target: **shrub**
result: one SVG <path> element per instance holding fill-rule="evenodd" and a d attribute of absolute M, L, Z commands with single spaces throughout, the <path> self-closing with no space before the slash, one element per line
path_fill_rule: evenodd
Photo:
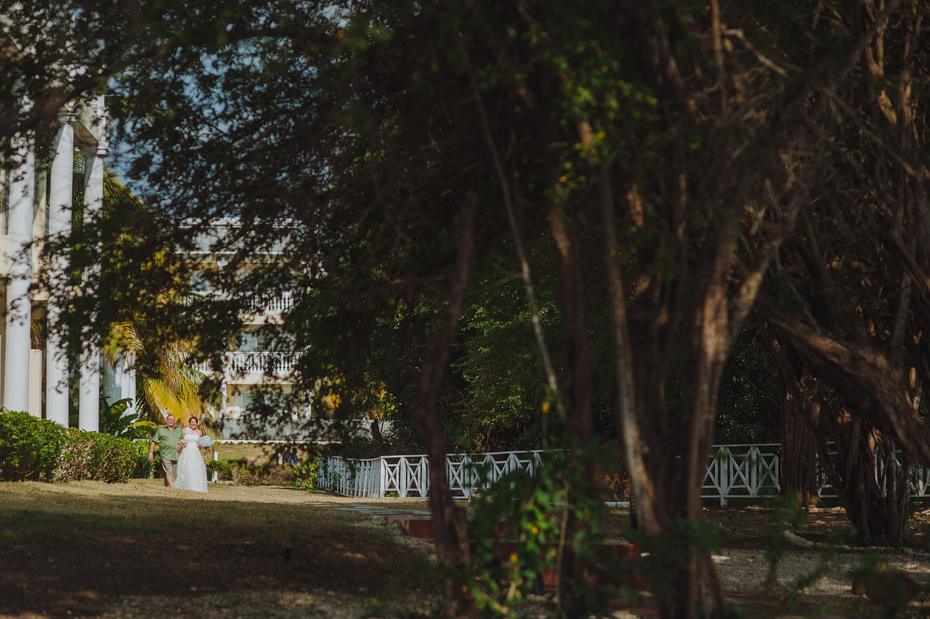
<path fill-rule="evenodd" d="M 5 481 L 40 480 L 51 481 L 58 466 L 58 459 L 65 436 L 66 429 L 53 422 L 39 419 L 25 412 L 11 412 L 0 409 L 0 480 Z"/>
<path fill-rule="evenodd" d="M 135 463 L 131 477 L 135 479 L 146 479 L 152 477 L 155 471 L 160 469 L 161 460 L 160 451 L 156 448 L 152 462 L 148 462 L 148 449 L 150 441 L 147 440 L 143 441 L 136 441 L 132 443 L 135 450 Z"/>
<path fill-rule="evenodd" d="M 292 468 L 295 476 L 294 485 L 300 488 L 315 488 L 318 477 L 318 459 L 315 457 L 306 459 Z"/>
<path fill-rule="evenodd" d="M 594 461 L 610 472 L 612 455 L 598 450 L 597 441 L 593 439 L 583 446 L 574 439 L 568 439 L 564 449 L 542 453 L 540 465 L 531 471 L 519 469 L 506 473 L 491 485 L 488 475 L 491 471 L 490 465 L 476 466 L 478 494 L 468 524 L 468 536 L 472 541 L 472 561 L 465 569 L 451 572 L 474 596 L 480 607 L 508 617 L 516 616 L 513 606 L 537 587 L 539 576 L 550 570 L 556 574 L 563 558 L 570 552 L 587 564 L 587 575 L 568 585 L 584 595 L 566 597 L 557 596 L 556 603 L 561 607 L 559 616 L 583 616 L 608 614 L 607 604 L 610 597 L 616 597 L 620 562 L 602 545 L 605 535 L 603 524 L 607 515 L 603 490 L 587 480 L 585 464 Z M 570 516 L 577 524 L 577 529 L 568 537 L 567 523 Z"/>
<path fill-rule="evenodd" d="M 0 411 L 0 480 L 7 481 L 35 480 L 56 481 L 98 480 L 110 483 L 127 481 L 134 472 L 142 467 L 140 457 L 144 462 L 146 473 L 151 466 L 146 460 L 147 452 L 144 444 L 135 445 L 129 440 L 95 432 L 87 432 L 72 428 L 65 428 L 53 422 L 36 418 L 27 413 Z"/>
<path fill-rule="evenodd" d="M 224 481 L 232 481 L 232 466 L 233 462 L 229 460 L 207 460 L 206 465 L 209 479 L 212 479 L 214 473 L 216 473 L 219 480 Z"/>
<path fill-rule="evenodd" d="M 289 467 L 270 463 L 262 466 L 248 465 L 242 466 L 238 472 L 239 476 L 238 480 L 234 480 L 238 485 L 255 486 L 273 486 L 292 485 L 295 479 L 293 470 Z"/>
<path fill-rule="evenodd" d="M 212 477 L 213 472 L 217 473 L 219 481 L 231 481 L 235 485 L 258 486 L 291 485 L 295 483 L 295 472 L 291 467 L 272 463 L 262 465 L 250 464 L 242 460 L 219 460 L 207 462 L 208 476 Z"/>
<path fill-rule="evenodd" d="M 62 481 L 95 480 L 111 483 L 126 482 L 135 470 L 138 450 L 129 440 L 95 432 L 86 432 L 72 428 L 67 430 L 65 441 L 62 445 L 58 469 L 55 474 L 55 480 Z"/>

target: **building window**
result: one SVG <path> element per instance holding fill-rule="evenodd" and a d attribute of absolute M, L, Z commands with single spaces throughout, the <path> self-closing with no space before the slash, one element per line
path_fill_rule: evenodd
<path fill-rule="evenodd" d="M 266 327 L 259 330 L 249 330 L 245 331 L 240 334 L 236 349 L 237 352 L 288 352 L 293 350 L 295 342 L 293 334 L 283 332 Z"/>
<path fill-rule="evenodd" d="M 241 392 L 236 398 L 236 404 L 242 413 L 252 412 L 249 410 L 257 401 L 255 392 Z"/>

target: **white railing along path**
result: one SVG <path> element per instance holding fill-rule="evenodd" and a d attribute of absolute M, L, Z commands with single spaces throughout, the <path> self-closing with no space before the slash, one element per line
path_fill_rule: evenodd
<path fill-rule="evenodd" d="M 401 498 L 426 497 L 428 490 L 428 463 L 425 455 L 398 455 L 362 460 L 337 457 L 320 457 L 318 486 L 347 496 L 373 498 L 396 496 Z M 752 499 L 780 493 L 780 444 L 775 444 L 713 445 L 702 487 L 702 498 L 719 500 L 722 507 L 731 499 Z M 488 467 L 488 482 L 493 483 L 510 471 L 521 469 L 531 472 L 543 464 L 542 451 L 514 451 L 463 455 L 455 454 L 446 456 L 447 473 L 454 497 L 467 499 L 476 482 L 475 470 L 479 465 Z M 920 497 L 930 496 L 930 472 L 916 464 L 911 479 L 911 496 Z M 825 493 L 830 486 L 821 483 L 821 496 L 832 496 Z"/>

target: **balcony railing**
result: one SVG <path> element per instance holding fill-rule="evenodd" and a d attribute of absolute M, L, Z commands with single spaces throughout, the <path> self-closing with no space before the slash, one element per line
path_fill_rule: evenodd
<path fill-rule="evenodd" d="M 286 312 L 294 307 L 295 295 L 290 292 L 285 292 L 277 296 L 270 298 L 261 298 L 252 300 L 246 311 L 252 313 Z M 228 292 L 217 290 L 199 293 L 207 299 L 224 300 L 231 298 Z"/>
<path fill-rule="evenodd" d="M 294 305 L 294 298 L 291 292 L 286 292 L 279 296 L 258 304 L 257 311 L 270 312 L 282 312 L 290 310 Z"/>
<path fill-rule="evenodd" d="M 232 352 L 226 354 L 226 371 L 237 374 L 260 373 L 281 375 L 293 372 L 295 365 L 296 355 L 279 352 Z"/>
<path fill-rule="evenodd" d="M 296 367 L 297 354 L 278 352 L 245 352 L 237 351 L 225 353 L 225 372 L 235 375 L 260 373 L 270 375 L 284 376 L 292 373 Z M 193 365 L 196 370 L 206 373 L 212 372 L 212 367 L 206 362 L 200 362 Z"/>

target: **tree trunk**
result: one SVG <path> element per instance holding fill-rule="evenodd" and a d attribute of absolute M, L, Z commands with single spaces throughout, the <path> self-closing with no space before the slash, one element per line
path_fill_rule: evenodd
<path fill-rule="evenodd" d="M 666 478 L 657 485 L 656 509 L 662 509 L 665 513 L 661 537 L 687 552 L 687 560 L 683 563 L 670 558 L 671 553 L 664 547 L 658 554 L 672 592 L 657 602 L 661 617 L 671 619 L 710 616 L 717 610 L 725 606 L 724 592 L 708 547 L 690 542 L 692 527 L 703 518 L 688 518 L 687 504 L 680 499 L 692 491 L 694 471 L 688 470 L 680 464 L 682 460 L 667 459 Z M 706 473 L 706 458 L 700 474 Z M 685 523 L 686 529 L 682 528 L 680 523 Z"/>
<path fill-rule="evenodd" d="M 561 339 L 565 389 L 568 399 L 568 404 L 563 421 L 567 433 L 576 438 L 580 446 L 584 446 L 592 434 L 590 357 L 585 319 L 583 276 L 577 235 L 562 199 L 557 198 L 552 201 L 549 216 L 550 229 L 556 246 L 558 262 L 559 300 L 561 313 L 562 333 Z M 583 594 L 573 587 L 583 579 L 588 566 L 582 558 L 572 551 L 571 542 L 579 528 L 584 525 L 577 520 L 574 510 L 568 510 L 564 537 L 567 543 L 561 550 L 560 576 L 557 597 L 560 605 L 566 600 Z M 594 465 L 586 459 L 581 465 L 585 485 L 594 485 Z M 574 500 L 570 492 L 567 500 Z"/>
<path fill-rule="evenodd" d="M 781 411 L 781 483 L 783 496 L 792 495 L 802 507 L 822 506 L 823 502 L 819 495 L 817 471 L 817 452 L 816 429 L 819 416 L 819 406 L 812 383 L 813 379 L 809 372 L 803 370 L 800 380 L 780 374 L 780 390 L 782 394 Z M 789 380 L 797 380 L 798 397 L 793 397 L 785 384 Z"/>
<path fill-rule="evenodd" d="M 599 181 L 603 223 L 610 313 L 617 385 L 614 406 L 616 424 L 631 481 L 631 501 L 636 503 L 638 528 L 648 538 L 669 537 L 688 551 L 685 564 L 668 559 L 668 549 L 655 553 L 661 560 L 673 592 L 658 601 L 661 615 L 668 618 L 695 617 L 700 612 L 709 614 L 724 605 L 722 587 L 708 549 L 695 546 L 690 540 L 690 527 L 702 519 L 700 489 L 712 440 L 717 388 L 730 343 L 731 330 L 727 320 L 726 282 L 728 246 L 710 249 L 706 268 L 698 286 L 703 303 L 696 313 L 688 352 L 690 361 L 689 384 L 692 388 L 681 407 L 677 424 L 668 428 L 655 420 L 664 413 L 665 367 L 670 352 L 660 337 L 641 337 L 635 341 L 648 351 L 636 368 L 619 258 L 612 190 L 609 176 L 602 172 Z M 675 330 L 675 320 L 656 321 L 643 313 L 643 319 L 653 328 Z M 677 308 L 679 292 L 667 290 L 655 297 Z M 656 411 L 652 404 L 656 396 L 664 405 Z"/>
<path fill-rule="evenodd" d="M 846 410 L 841 410 L 828 418 L 834 436 L 837 453 L 836 461 L 829 473 L 849 517 L 856 530 L 857 542 L 864 545 L 895 545 L 903 540 L 906 521 L 906 506 L 910 496 L 910 480 L 914 460 L 905 452 L 898 457 L 896 443 L 868 423 L 852 417 Z M 921 387 L 915 367 L 908 374 L 911 404 L 915 414 L 919 408 Z"/>
<path fill-rule="evenodd" d="M 897 443 L 924 466 L 930 466 L 930 429 L 917 414 L 908 395 L 902 387 L 902 367 L 893 367 L 883 353 L 865 344 L 851 341 L 842 341 L 830 334 L 810 326 L 786 314 L 767 300 L 756 305 L 769 323 L 790 342 L 812 374 L 831 386 L 843 399 L 848 413 L 872 425 Z"/>
<path fill-rule="evenodd" d="M 832 482 L 851 522 L 855 528 L 857 543 L 865 545 L 892 545 L 900 542 L 903 538 L 906 517 L 905 508 L 910 495 L 909 481 L 912 461 L 906 455 L 899 461 L 895 454 L 895 444 L 883 436 L 874 427 L 842 410 L 830 420 L 837 453 L 830 476 Z"/>
<path fill-rule="evenodd" d="M 778 336 L 768 328 L 766 334 L 767 346 L 775 358 L 779 373 L 779 386 L 781 401 L 781 438 L 780 477 L 782 496 L 793 496 L 802 507 L 818 506 L 824 504 L 819 495 L 817 472 L 817 429 L 820 407 L 815 379 L 804 367 L 799 357 L 779 340 Z"/>
<path fill-rule="evenodd" d="M 791 343 L 805 366 L 821 381 L 831 386 L 840 397 L 838 408 L 832 411 L 822 404 L 835 443 L 836 457 L 831 458 L 821 440 L 818 445 L 820 461 L 856 530 L 857 541 L 861 543 L 895 543 L 903 533 L 904 508 L 909 497 L 909 483 L 913 456 L 926 465 L 930 462 L 930 431 L 917 414 L 920 388 L 915 372 L 911 372 L 911 393 L 902 388 L 902 367 L 889 361 L 888 354 L 861 342 L 843 341 L 784 313 L 766 300 L 757 306 L 780 336 Z M 899 444 L 905 453 L 899 461 L 894 454 Z"/>
<path fill-rule="evenodd" d="M 454 221 L 457 255 L 453 273 L 449 304 L 439 329 L 430 341 L 425 356 L 412 415 L 413 424 L 426 446 L 429 466 L 429 503 L 433 521 L 434 539 L 439 563 L 455 569 L 465 568 L 471 562 L 470 549 L 467 537 L 465 511 L 454 503 L 446 470 L 447 439 L 435 415 L 436 397 L 462 313 L 465 308 L 473 254 L 473 230 L 474 214 L 477 198 L 469 193 Z M 444 616 L 453 618 L 476 619 L 479 613 L 473 596 L 458 583 L 449 573 L 443 578 L 443 594 Z"/>

